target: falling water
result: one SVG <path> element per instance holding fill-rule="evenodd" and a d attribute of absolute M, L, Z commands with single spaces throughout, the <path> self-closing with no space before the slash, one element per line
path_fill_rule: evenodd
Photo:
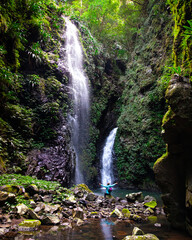
<path fill-rule="evenodd" d="M 102 184 L 105 185 L 109 182 L 110 183 L 112 183 L 114 179 L 113 172 L 113 158 L 112 154 L 113 152 L 113 148 L 117 131 L 118 128 L 114 128 L 110 133 L 106 140 L 101 161 L 102 167 L 101 172 L 101 176 Z"/>
<path fill-rule="evenodd" d="M 84 182 L 83 174 L 81 170 L 82 154 L 86 144 L 88 127 L 89 111 L 89 93 L 88 80 L 83 68 L 83 52 L 81 44 L 79 38 L 79 32 L 75 25 L 69 20 L 65 18 L 66 25 L 65 40 L 65 45 L 63 51 L 62 51 L 65 57 L 64 67 L 67 71 L 69 75 L 70 88 L 73 102 L 73 113 L 70 117 L 70 121 L 72 129 L 72 141 L 73 145 L 76 155 L 75 182 L 76 184 Z"/>

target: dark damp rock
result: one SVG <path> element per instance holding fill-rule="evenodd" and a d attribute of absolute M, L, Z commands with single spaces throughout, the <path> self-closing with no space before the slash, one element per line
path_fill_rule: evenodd
<path fill-rule="evenodd" d="M 20 195 L 24 193 L 25 191 L 24 187 L 15 185 L 3 185 L 5 186 L 0 186 L 0 191 L 9 192 L 7 193 L 12 193 Z"/>
<path fill-rule="evenodd" d="M 90 201 L 94 201 L 98 198 L 97 197 L 96 195 L 92 193 L 88 193 L 88 194 L 85 199 L 86 200 Z"/>
<path fill-rule="evenodd" d="M 78 207 L 76 208 L 74 208 L 72 214 L 73 214 L 73 218 L 85 219 L 84 218 L 84 212 L 82 208 Z"/>
<path fill-rule="evenodd" d="M 35 184 L 32 184 L 27 187 L 26 188 L 26 192 L 27 192 L 32 196 L 36 194 L 37 193 L 39 193 L 39 189 L 38 188 Z"/>
<path fill-rule="evenodd" d="M 144 199 L 142 192 L 138 192 L 134 193 L 131 193 L 126 195 L 126 198 L 128 202 L 133 202 L 137 201 L 142 202 Z"/>
<path fill-rule="evenodd" d="M 156 201 L 155 197 L 148 195 L 144 197 L 144 202 L 146 203 L 147 202 Z"/>
<path fill-rule="evenodd" d="M 0 191 L 0 203 L 1 205 L 4 204 L 5 201 L 11 202 L 10 203 L 15 201 L 16 197 L 16 195 L 15 194 L 6 192 Z"/>
<path fill-rule="evenodd" d="M 60 223 L 60 218 L 59 220 L 58 216 L 54 215 L 48 215 L 50 216 L 43 217 L 41 221 L 42 221 L 43 224 L 48 225 L 56 225 Z"/>
<path fill-rule="evenodd" d="M 42 196 L 42 200 L 45 202 L 49 202 L 48 203 L 52 202 L 53 198 L 51 195 L 44 195 L 46 196 Z"/>
<path fill-rule="evenodd" d="M 115 217 L 122 218 L 123 216 L 123 215 L 119 209 L 115 208 L 111 213 L 110 215 L 111 217 Z"/>
<path fill-rule="evenodd" d="M 34 211 L 32 209 L 28 209 L 27 213 L 28 217 L 29 218 L 37 220 L 41 220 L 40 216 Z"/>
<path fill-rule="evenodd" d="M 144 235 L 144 233 L 140 228 L 136 227 L 135 226 L 132 232 L 132 235 L 136 236 L 139 235 Z"/>
<path fill-rule="evenodd" d="M 140 216 L 136 214 L 131 214 L 130 217 L 131 220 L 133 220 L 137 222 L 141 222 L 142 220 L 141 216 Z"/>
<path fill-rule="evenodd" d="M 67 199 L 63 201 L 63 205 L 68 206 L 74 206 L 76 203 L 76 201 L 72 201 Z"/>

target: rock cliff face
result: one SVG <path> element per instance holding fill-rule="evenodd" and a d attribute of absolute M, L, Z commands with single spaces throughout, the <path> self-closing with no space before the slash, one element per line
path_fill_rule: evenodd
<path fill-rule="evenodd" d="M 175 75 L 171 80 L 165 95 L 169 105 L 169 110 L 165 115 L 163 121 L 163 137 L 167 145 L 167 152 L 162 157 L 158 159 L 154 166 L 157 182 L 162 191 L 162 198 L 164 203 L 167 216 L 173 227 L 182 229 L 186 228 L 192 236 L 192 175 L 191 171 L 192 167 L 191 155 L 192 143 L 192 86 L 188 79 L 183 78 L 177 75 Z"/>

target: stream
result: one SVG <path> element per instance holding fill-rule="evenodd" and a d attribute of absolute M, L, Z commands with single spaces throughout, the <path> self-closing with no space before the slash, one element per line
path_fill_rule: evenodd
<path fill-rule="evenodd" d="M 100 219 L 96 218 L 90 218 L 84 221 L 84 224 L 80 226 L 76 226 L 76 225 L 71 228 L 65 229 L 65 227 L 60 225 L 58 226 L 41 226 L 39 230 L 34 232 L 20 233 L 8 239 L 15 240 L 122 240 L 126 236 L 132 234 L 132 229 L 136 226 L 142 229 L 146 233 L 150 233 L 154 234 L 161 240 L 189 240 L 192 238 L 186 234 L 186 233 L 174 230 L 170 226 L 164 215 L 158 215 L 157 219 L 157 223 L 161 224 L 161 226 L 157 227 L 152 223 L 132 223 L 128 220 L 119 220 L 115 218 L 104 218 Z M 130 190 L 115 188 L 113 191 L 113 196 L 117 197 L 116 196 L 124 198 L 126 194 L 139 191 L 140 190 Z M 160 193 L 154 192 L 142 191 L 144 196 L 149 195 L 154 196 L 157 200 L 158 206 L 162 206 L 162 202 L 160 198 Z M 98 195 L 103 195 L 105 189 L 99 188 L 100 189 L 92 190 Z"/>

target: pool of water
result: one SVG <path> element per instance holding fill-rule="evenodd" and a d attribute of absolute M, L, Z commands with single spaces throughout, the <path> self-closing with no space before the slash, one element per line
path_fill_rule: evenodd
<path fill-rule="evenodd" d="M 161 199 L 160 194 L 159 192 L 145 191 L 137 189 L 133 190 L 134 189 L 127 189 L 113 188 L 112 195 L 115 197 L 125 198 L 126 194 L 132 193 L 135 192 L 142 192 L 144 196 L 150 195 L 151 196 L 155 197 L 157 201 L 158 205 L 158 206 L 162 206 L 162 204 L 163 204 Z M 105 188 L 97 188 L 99 189 L 94 189 L 92 190 L 95 194 L 100 195 L 102 195 L 103 196 L 105 192 Z"/>
<path fill-rule="evenodd" d="M 61 226 L 52 226 L 54 227 L 46 226 L 41 226 L 40 230 L 34 232 L 18 234 L 8 240 L 122 240 L 126 236 L 131 234 L 134 227 L 137 226 L 142 229 L 146 233 L 152 233 L 156 235 L 160 240 L 191 240 L 192 238 L 185 233 L 177 231 L 172 229 L 167 221 L 165 216 L 159 215 L 157 221 L 160 225 L 161 223 L 161 227 L 156 227 L 151 223 L 144 223 L 136 224 L 128 220 L 122 221 L 115 219 L 87 219 L 83 225 L 79 226 L 75 226 L 69 229 L 65 229 Z M 124 189 L 114 188 L 112 194 L 115 197 L 120 197 L 125 198 L 126 194 L 133 192 L 137 192 L 141 190 L 128 190 Z M 153 196 L 157 199 L 158 205 L 163 205 L 160 197 L 160 193 L 152 192 L 142 191 L 144 196 L 149 195 Z M 100 195 L 104 195 L 105 189 L 100 188 L 93 190 L 95 194 Z"/>
<path fill-rule="evenodd" d="M 62 229 L 62 227 L 56 226 L 50 227 L 46 226 L 42 227 L 39 231 L 33 233 L 23 234 L 16 235 L 13 239 L 16 240 L 121 240 L 127 235 L 131 235 L 134 226 L 138 226 L 140 228 L 146 233 L 152 233 L 156 235 L 160 240 L 191 240 L 192 238 L 188 236 L 184 233 L 175 231 L 171 229 L 164 216 L 160 216 L 158 219 L 158 222 L 161 223 L 161 227 L 156 227 L 152 224 L 132 224 L 128 221 L 120 221 L 113 219 L 90 219 L 86 221 L 84 225 L 77 227 L 72 228 L 74 229 Z"/>

